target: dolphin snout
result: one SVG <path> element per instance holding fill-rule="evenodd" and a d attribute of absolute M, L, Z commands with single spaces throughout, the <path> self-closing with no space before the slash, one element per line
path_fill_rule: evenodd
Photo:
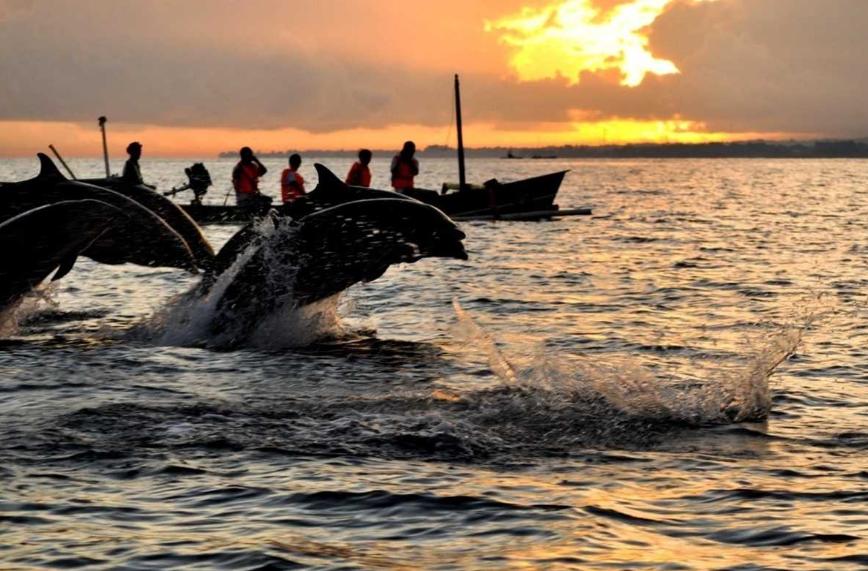
<path fill-rule="evenodd" d="M 468 259 L 468 255 L 464 246 L 460 239 L 442 239 L 436 241 L 433 245 L 430 255 L 438 257 L 451 258 L 466 260 Z"/>

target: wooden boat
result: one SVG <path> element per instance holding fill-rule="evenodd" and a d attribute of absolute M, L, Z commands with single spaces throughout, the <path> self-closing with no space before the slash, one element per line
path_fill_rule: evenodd
<path fill-rule="evenodd" d="M 554 201 L 564 177 L 568 171 L 561 171 L 511 182 L 500 182 L 495 179 L 487 181 L 481 185 L 471 185 L 466 182 L 465 155 L 463 135 L 459 77 L 456 73 L 454 78 L 457 142 L 457 153 L 459 172 L 459 183 L 455 185 L 444 184 L 440 195 L 431 191 L 412 189 L 403 193 L 438 207 L 450 216 L 461 218 L 480 216 L 497 219 L 499 215 L 526 212 L 555 211 L 559 208 Z M 509 151 L 507 158 L 519 158 Z M 447 193 L 448 189 L 457 191 L 452 193 Z"/>
<path fill-rule="evenodd" d="M 432 190 L 416 189 L 407 190 L 403 193 L 410 197 L 435 206 L 451 217 L 467 219 L 478 217 L 482 219 L 496 219 L 507 214 L 556 212 L 559 208 L 554 202 L 561 183 L 567 171 L 561 171 L 527 179 L 505 183 L 490 181 L 484 185 L 471 187 L 461 191 L 442 194 Z M 264 205 L 259 212 L 249 210 L 231 205 L 185 204 L 180 206 L 199 224 L 232 224 L 248 222 L 255 214 L 263 214 L 268 207 Z M 285 205 L 275 205 L 271 207 L 283 214 L 287 213 Z"/>
<path fill-rule="evenodd" d="M 554 202 L 564 177 L 568 171 L 561 171 L 512 182 L 500 182 L 493 179 L 481 185 L 470 185 L 466 181 L 459 78 L 456 73 L 454 80 L 458 149 L 459 183 L 455 185 L 444 184 L 441 191 L 418 189 L 405 190 L 404 194 L 438 208 L 448 215 L 458 219 L 525 219 L 521 216 L 524 212 L 531 219 L 550 217 L 557 214 L 558 207 Z M 234 206 L 190 205 L 182 206 L 199 224 L 236 223 L 248 221 L 252 213 Z M 570 210 L 573 215 L 591 213 L 586 209 Z M 284 210 L 284 205 L 276 206 L 279 212 Z"/>
<path fill-rule="evenodd" d="M 461 191 L 442 194 L 432 190 L 418 189 L 411 189 L 404 192 L 407 196 L 435 206 L 451 217 L 462 219 L 497 219 L 506 214 L 532 213 L 557 213 L 558 207 L 554 202 L 560 185 L 567 171 L 560 171 L 527 179 L 505 183 L 491 181 L 484 185 L 471 187 Z M 180 205 L 198 224 L 234 224 L 247 222 L 255 215 L 261 215 L 268 209 L 265 205 L 259 212 L 241 208 L 234 205 L 193 204 Z M 285 204 L 271 206 L 282 214 L 286 213 Z M 541 215 L 532 218 L 545 217 Z"/>
<path fill-rule="evenodd" d="M 459 217 L 468 217 L 478 215 L 493 215 L 534 211 L 557 210 L 558 206 L 554 202 L 558 191 L 564 177 L 568 171 L 560 171 L 552 173 L 507 183 L 503 183 L 493 180 L 479 186 L 467 186 L 462 190 L 445 194 L 429 190 L 417 189 L 404 190 L 404 194 L 435 206 L 450 216 Z"/>
<path fill-rule="evenodd" d="M 467 184 L 466 179 L 459 78 L 456 73 L 454 80 L 457 131 L 459 179 L 457 184 L 444 184 L 440 192 L 426 189 L 411 189 L 404 191 L 405 195 L 432 205 L 454 218 L 488 220 L 492 219 L 515 220 L 549 218 L 558 216 L 558 205 L 554 202 L 567 170 L 560 171 L 516 181 L 502 182 L 492 179 L 480 185 Z M 270 205 L 265 202 L 253 209 L 239 207 L 235 205 L 213 205 L 195 202 L 178 205 L 199 224 L 238 224 L 245 223 L 272 208 L 283 214 L 290 214 L 286 205 Z M 305 208 L 314 209 L 330 206 L 332 202 L 319 199 L 315 190 L 309 195 Z M 589 208 L 564 211 L 564 215 L 590 215 Z M 95 183 L 110 187 L 115 179 L 106 179 Z M 360 198 L 366 194 L 354 187 L 349 188 Z M 163 194 L 174 195 L 178 188 Z M 193 187 L 193 179 L 186 187 Z"/>

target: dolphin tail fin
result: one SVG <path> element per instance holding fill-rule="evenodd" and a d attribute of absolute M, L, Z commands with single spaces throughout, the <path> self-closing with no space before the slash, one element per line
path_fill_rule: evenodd
<path fill-rule="evenodd" d="M 37 156 L 40 162 L 40 171 L 37 178 L 55 178 L 66 179 L 49 156 L 43 153 L 37 153 Z"/>

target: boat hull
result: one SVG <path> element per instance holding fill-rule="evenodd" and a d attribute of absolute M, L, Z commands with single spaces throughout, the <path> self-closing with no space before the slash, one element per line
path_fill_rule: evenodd
<path fill-rule="evenodd" d="M 558 208 L 554 201 L 567 170 L 540 176 L 506 183 L 490 183 L 483 188 L 477 188 L 449 193 L 444 195 L 432 190 L 413 189 L 403 192 L 408 196 L 436 207 L 448 215 L 456 217 L 476 217 L 496 218 L 502 215 L 529 212 L 554 211 Z M 232 224 L 245 223 L 258 213 L 232 205 L 204 205 L 189 204 L 180 206 L 199 224 Z M 284 205 L 274 205 L 275 209 L 282 214 L 286 214 Z"/>
<path fill-rule="evenodd" d="M 404 191 L 407 195 L 432 205 L 451 216 L 469 216 L 506 214 L 535 211 L 556 210 L 554 201 L 567 170 L 541 176 L 504 183 L 493 182 L 485 184 L 484 188 L 463 190 L 442 195 L 434 191 L 415 189 Z"/>

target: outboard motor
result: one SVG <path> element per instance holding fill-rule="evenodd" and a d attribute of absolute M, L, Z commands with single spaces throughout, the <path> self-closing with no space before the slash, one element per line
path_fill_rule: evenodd
<path fill-rule="evenodd" d="M 207 193 L 208 189 L 212 184 L 212 180 L 208 171 L 205 167 L 203 163 L 199 162 L 185 169 L 185 173 L 188 178 L 188 184 L 194 195 L 193 203 L 197 204 L 201 204 L 202 197 Z"/>
<path fill-rule="evenodd" d="M 194 163 L 191 167 L 185 168 L 184 171 L 188 179 L 188 183 L 180 187 L 174 188 L 170 191 L 162 193 L 167 196 L 173 196 L 178 193 L 189 189 L 193 191 L 194 197 L 190 204 L 197 205 L 201 205 L 201 199 L 207 192 L 209 187 L 213 184 L 209 172 L 201 161 L 200 163 Z"/>

